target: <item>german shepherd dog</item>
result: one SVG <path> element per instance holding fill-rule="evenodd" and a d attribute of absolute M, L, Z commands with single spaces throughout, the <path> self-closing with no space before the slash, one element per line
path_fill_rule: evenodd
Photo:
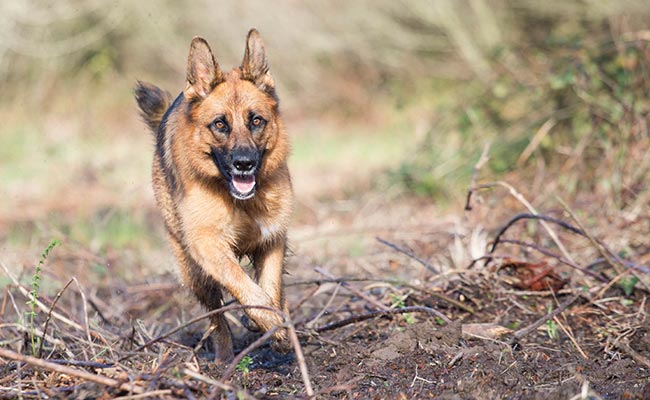
<path fill-rule="evenodd" d="M 251 29 L 248 34 L 242 65 L 224 74 L 215 60 L 207 41 L 199 37 L 192 39 L 186 69 L 186 86 L 173 102 L 170 94 L 150 84 L 138 82 L 134 92 L 142 117 L 155 136 L 155 149 L 153 161 L 153 186 L 156 200 L 164 218 L 169 241 L 180 268 L 182 279 L 204 306 L 211 310 L 223 306 L 222 288 L 226 289 L 240 304 L 248 306 L 264 306 L 288 312 L 282 284 L 283 265 L 286 247 L 286 233 L 293 207 L 292 187 L 286 161 L 289 153 L 289 140 L 280 117 L 274 81 L 270 73 L 263 43 L 257 30 Z M 246 308 L 251 330 L 259 328 L 266 331 L 279 326 L 273 336 L 275 349 L 289 350 L 281 314 L 264 308 Z M 216 341 L 216 360 L 227 361 L 233 358 L 232 339 L 230 329 L 222 313 L 212 318 L 213 337 Z M 251 259 L 255 268 L 255 280 L 240 267 L 239 261 L 245 255 Z"/>

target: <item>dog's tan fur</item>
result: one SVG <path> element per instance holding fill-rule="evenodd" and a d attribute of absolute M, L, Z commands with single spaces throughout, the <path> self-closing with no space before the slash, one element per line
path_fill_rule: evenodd
<path fill-rule="evenodd" d="M 286 161 L 289 153 L 289 141 L 278 111 L 278 104 L 263 45 L 257 31 L 253 29 L 248 34 L 244 59 L 241 66 L 226 73 L 221 72 L 206 41 L 196 37 L 192 42 L 187 64 L 187 83 L 183 93 L 172 103 L 169 94 L 149 84 L 137 83 L 136 96 L 144 119 L 156 136 L 156 149 L 153 162 L 153 184 L 156 200 L 163 215 L 172 249 L 179 264 L 183 281 L 209 310 L 222 306 L 221 288 L 225 288 L 241 304 L 271 307 L 288 312 L 282 284 L 283 264 L 286 246 L 286 234 L 293 208 L 292 187 Z M 258 171 L 255 196 L 246 200 L 233 199 L 224 177 L 213 158 L 212 149 L 229 152 L 238 146 L 251 146 L 264 151 Z M 217 358 L 227 360 L 232 359 L 232 341 L 229 327 L 222 314 L 212 318 L 217 342 Z M 262 309 L 247 309 L 246 313 L 261 329 L 268 330 L 284 322 L 278 313 Z M 218 115 L 224 115 L 230 122 L 231 130 L 227 136 L 216 133 L 210 126 Z M 262 133 L 253 134 L 247 122 L 248 115 L 253 111 L 267 122 Z M 252 257 L 256 272 L 255 281 L 239 266 L 239 259 L 244 256 Z M 286 331 L 280 328 L 274 335 L 277 343 L 285 343 Z"/>

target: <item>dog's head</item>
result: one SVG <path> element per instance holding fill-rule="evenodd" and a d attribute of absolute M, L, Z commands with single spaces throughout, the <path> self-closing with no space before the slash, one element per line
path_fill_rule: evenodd
<path fill-rule="evenodd" d="M 193 38 L 187 63 L 187 82 L 183 93 L 188 102 L 186 116 L 191 128 L 188 133 L 193 150 L 200 154 L 191 157 L 195 169 L 210 176 L 219 176 L 234 199 L 243 200 L 253 198 L 260 183 L 260 178 L 271 173 L 283 164 L 288 152 L 288 142 L 278 114 L 278 105 L 273 78 L 270 73 L 264 47 L 259 34 L 254 28 L 248 34 L 244 56 L 241 66 L 224 74 L 215 60 L 208 44 L 203 38 Z"/>

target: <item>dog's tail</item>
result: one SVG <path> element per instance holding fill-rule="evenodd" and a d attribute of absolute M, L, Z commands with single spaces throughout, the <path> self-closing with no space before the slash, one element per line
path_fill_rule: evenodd
<path fill-rule="evenodd" d="M 135 95 L 140 111 L 140 115 L 155 135 L 158 129 L 162 119 L 166 111 L 169 107 L 173 98 L 170 93 L 151 84 L 144 82 L 138 81 L 135 88 Z"/>

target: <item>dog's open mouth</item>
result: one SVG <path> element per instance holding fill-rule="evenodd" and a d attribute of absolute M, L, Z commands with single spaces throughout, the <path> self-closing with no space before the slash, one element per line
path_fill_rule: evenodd
<path fill-rule="evenodd" d="M 230 183 L 231 194 L 237 199 L 241 200 L 245 200 L 250 198 L 254 196 L 255 192 L 256 180 L 254 175 L 250 174 L 244 175 L 233 175 Z"/>

